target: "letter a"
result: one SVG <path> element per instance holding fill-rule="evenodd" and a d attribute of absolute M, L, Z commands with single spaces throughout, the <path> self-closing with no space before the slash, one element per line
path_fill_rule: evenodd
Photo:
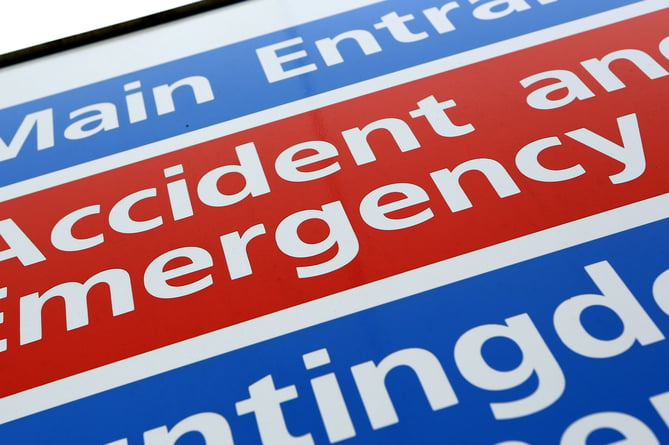
<path fill-rule="evenodd" d="M 44 256 L 12 219 L 0 220 L 0 236 L 10 248 L 0 251 L 0 262 L 12 258 L 18 258 L 24 266 L 30 265 L 47 260 Z"/>

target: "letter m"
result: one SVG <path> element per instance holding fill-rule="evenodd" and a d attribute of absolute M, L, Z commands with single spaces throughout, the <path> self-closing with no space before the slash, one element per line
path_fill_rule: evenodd
<path fill-rule="evenodd" d="M 16 133 L 8 144 L 0 137 L 0 161 L 4 161 L 10 159 L 15 158 L 25 143 L 34 126 L 36 129 L 37 149 L 40 150 L 46 149 L 54 146 L 54 136 L 53 109 L 49 108 L 26 115 L 20 125 Z"/>
<path fill-rule="evenodd" d="M 109 287 L 113 315 L 117 316 L 134 310 L 134 303 L 129 273 L 122 269 L 109 269 L 93 276 L 83 284 L 75 282 L 69 282 L 58 285 L 50 289 L 41 295 L 34 293 L 22 297 L 20 301 L 20 344 L 22 345 L 40 340 L 42 336 L 42 324 L 43 307 L 47 301 L 58 296 L 63 298 L 65 304 L 66 326 L 68 331 L 88 325 L 89 318 L 87 298 L 90 291 L 94 286 L 104 283 Z"/>

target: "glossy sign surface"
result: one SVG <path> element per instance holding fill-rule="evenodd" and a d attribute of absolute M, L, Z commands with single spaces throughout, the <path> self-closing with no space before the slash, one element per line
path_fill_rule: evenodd
<path fill-rule="evenodd" d="M 549 431 L 552 442 L 575 443 L 594 433 L 603 440 L 662 441 L 669 408 L 662 378 L 667 304 L 667 149 L 666 104 L 669 100 L 669 14 L 663 2 L 644 1 L 624 6 L 601 2 L 542 1 L 436 5 L 426 1 L 399 15 L 400 5 L 384 2 L 345 13 L 2 111 L 20 116 L 9 128 L 21 127 L 3 149 L 1 167 L 10 170 L 0 204 L 1 366 L 0 435 L 13 443 L 94 443 L 118 445 L 192 443 L 406 443 L 417 436 L 423 442 L 501 443 L 512 440 L 539 443 Z M 256 63 L 252 76 L 235 69 L 213 75 L 206 70 L 227 51 L 239 52 Z M 50 100 L 66 102 L 70 123 L 61 125 Z M 98 92 L 117 85 L 121 101 L 97 102 Z M 433 46 L 456 32 L 469 47 Z M 225 76 L 243 76 L 254 100 L 241 100 L 246 92 Z M 619 390 L 626 378 L 643 381 L 645 386 Z M 88 425 L 67 437 L 71 418 Z M 66 138 L 48 137 L 58 126 Z"/>

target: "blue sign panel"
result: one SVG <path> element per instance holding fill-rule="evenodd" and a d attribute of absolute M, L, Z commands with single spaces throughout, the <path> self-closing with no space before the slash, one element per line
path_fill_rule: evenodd
<path fill-rule="evenodd" d="M 181 134 L 410 67 L 637 2 L 633 0 L 546 0 L 445 2 L 432 0 L 411 1 L 391 0 L 168 63 L 6 109 L 0 111 L 0 186 L 11 184 Z"/>
<path fill-rule="evenodd" d="M 606 443 L 624 438 L 637 445 L 669 442 L 666 414 L 669 402 L 668 359 L 669 309 L 669 219 L 654 223 L 521 263 L 287 335 L 153 377 L 4 425 L 3 443 L 39 445 L 54 443 L 116 445 L 286 444 L 369 443 L 551 444 Z"/>

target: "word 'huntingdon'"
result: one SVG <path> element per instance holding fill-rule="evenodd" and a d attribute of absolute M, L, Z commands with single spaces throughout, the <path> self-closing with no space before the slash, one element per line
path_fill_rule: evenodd
<path fill-rule="evenodd" d="M 665 334 L 638 298 L 627 286 L 625 281 L 607 260 L 585 266 L 585 275 L 597 286 L 594 292 L 566 297 L 552 309 L 552 325 L 542 323 L 528 313 L 522 313 L 467 328 L 453 342 L 437 351 L 412 345 L 362 362 L 347 362 L 347 354 L 331 355 L 326 347 L 301 354 L 305 373 L 294 372 L 290 377 L 277 366 L 269 373 L 248 386 L 248 398 L 232 401 L 229 383 L 222 378 L 211 383 L 216 389 L 218 406 L 235 406 L 224 415 L 212 411 L 195 413 L 175 423 L 159 426 L 154 423 L 141 436 L 134 430 L 131 437 L 115 440 L 105 445 L 159 445 L 176 444 L 180 438 L 194 432 L 201 434 L 208 442 L 232 445 L 238 442 L 232 436 L 252 415 L 262 445 L 340 443 L 372 430 L 376 432 L 407 421 L 409 403 L 424 416 L 447 425 L 465 407 L 485 403 L 487 414 L 499 422 L 526 418 L 542 412 L 549 416 L 565 409 L 556 405 L 578 379 L 577 371 L 565 357 L 582 361 L 599 362 L 633 355 L 666 341 Z M 614 409 L 587 414 L 579 408 L 579 418 L 563 425 L 560 443 L 564 445 L 584 444 L 590 436 L 603 429 L 612 429 L 634 444 L 660 445 L 650 425 L 635 416 Z M 612 338 L 605 338 L 582 319 L 591 309 L 604 309 L 620 321 L 621 327 Z M 669 269 L 657 275 L 652 284 L 653 300 L 663 315 L 669 315 Z M 519 359 L 511 368 L 501 368 L 490 358 L 502 339 L 517 348 Z M 668 425 L 669 391 L 644 395 L 649 414 L 651 405 Z M 310 432 L 303 425 L 295 426 L 296 414 L 310 411 L 317 413 Z M 436 336 L 446 334 L 453 326 L 444 322 L 431 333 Z M 556 335 L 561 342 L 560 355 L 547 339 Z M 465 385 L 475 387 L 478 394 L 484 394 L 482 400 L 463 390 Z M 448 427 L 442 427 L 444 444 L 452 438 Z M 341 385 L 346 380 L 354 381 L 353 388 Z M 296 352 L 289 350 L 281 353 L 282 359 Z M 343 369 L 334 367 L 340 360 L 347 364 Z M 497 443 L 530 444 L 523 440 Z M 321 428 L 325 430 L 328 442 L 319 434 Z M 447 368 L 444 364 L 453 361 L 455 368 Z"/>

